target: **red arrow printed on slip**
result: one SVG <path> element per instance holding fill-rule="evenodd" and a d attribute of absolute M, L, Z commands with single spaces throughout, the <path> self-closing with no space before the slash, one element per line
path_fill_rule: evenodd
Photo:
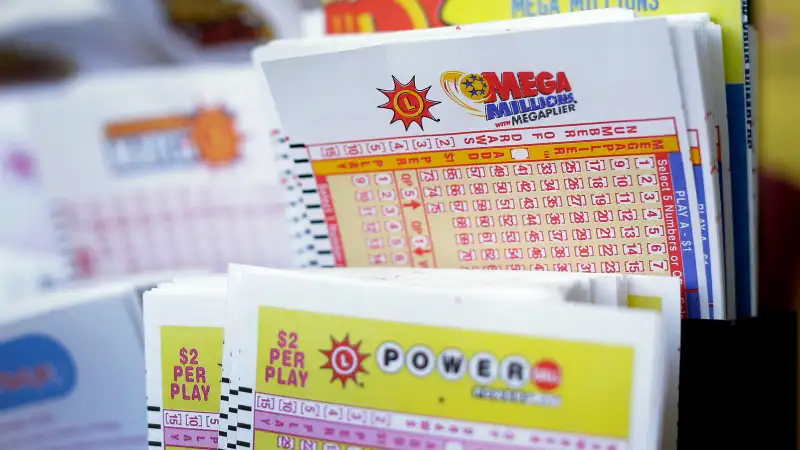
<path fill-rule="evenodd" d="M 418 255 L 421 256 L 427 253 L 429 253 L 432 251 L 420 248 L 415 248 L 413 252 Z"/>
<path fill-rule="evenodd" d="M 409 203 L 405 204 L 402 205 L 405 207 L 411 207 L 414 209 L 416 209 L 423 205 L 421 205 L 419 202 L 413 200 Z"/>

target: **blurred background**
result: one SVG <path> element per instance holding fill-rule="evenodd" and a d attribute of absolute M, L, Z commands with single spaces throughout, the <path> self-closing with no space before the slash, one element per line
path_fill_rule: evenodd
<path fill-rule="evenodd" d="M 291 265 L 292 252 L 286 247 L 283 209 L 269 142 L 278 132 L 265 122 L 269 113 L 254 105 L 253 96 L 261 87 L 252 70 L 250 49 L 273 38 L 321 37 L 325 25 L 320 3 L 296 0 L 243 1 L 221 0 L 56 0 L 49 2 L 22 0 L 0 0 L 0 303 L 15 301 L 65 280 L 94 279 L 174 269 L 218 269 L 227 260 L 274 266 Z M 219 155 L 203 154 L 195 136 L 200 132 L 229 131 L 236 164 L 220 164 Z M 175 233 L 187 238 L 181 244 Z"/>
<path fill-rule="evenodd" d="M 760 204 L 759 242 L 761 267 L 759 300 L 764 311 L 794 309 L 798 303 L 798 260 L 800 256 L 800 241 L 796 231 L 800 229 L 800 213 L 797 207 L 800 202 L 800 153 L 793 130 L 796 120 L 794 105 L 800 98 L 800 3 L 772 0 L 758 0 L 753 2 L 755 23 L 757 28 L 757 68 L 758 87 L 755 93 L 757 108 L 757 129 L 759 174 L 758 193 Z"/>
<path fill-rule="evenodd" d="M 296 254 L 304 252 L 306 230 L 293 228 L 284 209 L 284 196 L 295 184 L 272 150 L 287 139 L 270 113 L 268 100 L 258 101 L 261 85 L 251 65 L 250 50 L 257 44 L 277 38 L 321 37 L 326 34 L 421 28 L 501 18 L 481 5 L 489 0 L 0 0 L 0 304 L 14 303 L 63 283 L 180 270 L 223 270 L 228 262 L 278 267 L 293 267 Z M 795 310 L 800 300 L 800 162 L 795 105 L 800 99 L 800 1 L 750 0 L 749 13 L 755 28 L 750 34 L 754 111 L 756 219 L 753 250 L 758 260 L 758 314 Z M 691 5 L 716 4 L 735 0 L 695 0 Z M 548 2 L 516 1 L 511 4 L 540 5 Z"/>
<path fill-rule="evenodd" d="M 286 191 L 297 187 L 275 150 L 286 141 L 251 62 L 251 48 L 276 38 L 316 38 L 326 34 L 421 28 L 504 18 L 491 16 L 500 8 L 484 8 L 487 0 L 0 0 L 0 305 L 18 302 L 64 283 L 183 271 L 223 271 L 229 262 L 289 268 L 311 242 L 306 230 L 293 226 L 285 207 Z M 759 314 L 797 309 L 800 298 L 800 160 L 795 107 L 800 99 L 800 1 L 750 0 L 749 13 L 755 28 L 750 33 L 754 112 L 756 223 L 752 251 L 758 258 L 757 306 Z M 662 0 L 661 4 L 690 4 L 693 11 L 735 0 Z M 531 10 L 549 2 L 512 1 Z"/>
<path fill-rule="evenodd" d="M 165 211 L 171 208 L 128 198 L 143 185 L 197 187 L 222 185 L 237 192 L 277 188 L 267 195 L 279 203 L 280 187 L 291 180 L 247 174 L 248 184 L 232 186 L 230 176 L 202 174 L 166 179 L 168 175 L 154 175 L 121 182 L 90 173 L 92 146 L 105 147 L 119 145 L 107 132 L 120 129 L 117 124 L 184 115 L 223 106 L 242 120 L 235 130 L 253 144 L 281 138 L 278 125 L 269 129 L 269 137 L 244 129 L 248 120 L 258 124 L 258 112 L 236 104 L 235 86 L 214 85 L 211 75 L 187 88 L 197 73 L 215 72 L 207 66 L 221 64 L 247 71 L 252 46 L 273 38 L 316 37 L 332 32 L 414 28 L 442 25 L 449 11 L 438 0 L 397 1 L 363 0 L 355 2 L 288 0 L 0 0 L 0 253 L 0 268 L 4 269 L 0 299 L 16 297 L 23 289 L 38 289 L 64 277 L 114 275 L 192 265 L 190 261 L 130 261 L 130 248 L 149 248 L 143 242 L 92 242 L 84 228 L 108 231 L 111 222 L 130 231 L 135 213 L 145 209 L 153 214 L 138 218 L 145 224 L 175 222 Z M 796 308 L 800 219 L 800 158 L 793 131 L 795 124 L 794 104 L 800 96 L 797 78 L 800 67 L 800 3 L 775 0 L 753 0 L 749 7 L 756 26 L 750 37 L 754 50 L 756 122 L 758 223 L 755 251 L 759 256 L 759 310 L 767 311 Z M 185 214 L 197 218 L 201 208 L 210 224 L 203 232 L 231 225 L 213 219 L 234 207 L 242 211 L 241 228 L 254 219 L 254 208 L 261 212 L 259 226 L 269 226 L 276 236 L 285 236 L 279 207 L 268 204 L 232 205 L 223 200 L 195 206 L 191 191 L 173 202 L 192 205 Z M 276 239 L 263 242 L 271 256 L 250 262 L 272 265 L 291 265 L 292 250 Z M 133 205 L 111 214 L 102 202 L 130 200 Z M 87 136 L 105 129 L 103 143 L 77 137 L 83 128 Z M 237 257 L 236 249 L 217 249 L 218 258 Z M 126 158 L 137 147 L 124 135 Z M 260 170 L 275 171 L 270 162 L 263 161 Z M 102 274 L 98 267 L 116 265 L 113 271 Z M 372 15 L 361 14 L 359 8 L 373 11 Z M 145 107 L 161 103 L 163 110 Z M 129 249 L 117 250 L 114 258 L 114 244 Z M 323 7 L 331 12 L 326 20 Z M 65 246 L 73 253 L 63 255 Z"/>

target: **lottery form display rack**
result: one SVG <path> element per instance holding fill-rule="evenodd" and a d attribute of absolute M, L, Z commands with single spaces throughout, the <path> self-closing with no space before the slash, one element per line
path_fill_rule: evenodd
<path fill-rule="evenodd" d="M 688 450 L 718 448 L 797 448 L 797 391 L 798 387 L 797 344 L 797 313 L 783 313 L 735 320 L 716 321 L 684 319 L 681 324 L 680 389 L 678 432 L 678 450 Z M 762 373 L 770 385 L 768 391 L 777 395 L 749 395 L 742 388 L 751 382 L 753 374 L 741 370 L 743 361 L 757 362 L 765 369 Z M 708 380 L 714 380 L 712 388 Z M 737 391 L 743 395 L 730 394 Z"/>

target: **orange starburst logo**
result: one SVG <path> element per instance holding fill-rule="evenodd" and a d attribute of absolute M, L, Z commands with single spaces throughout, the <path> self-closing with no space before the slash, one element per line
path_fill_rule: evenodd
<path fill-rule="evenodd" d="M 338 341 L 331 335 L 332 347 L 330 350 L 320 350 L 328 359 L 327 363 L 320 367 L 324 369 L 329 369 L 333 372 L 331 383 L 338 379 L 342 383 L 342 387 L 345 387 L 348 380 L 351 380 L 357 384 L 360 384 L 356 377 L 359 372 L 367 374 L 368 372 L 364 369 L 362 363 L 370 354 L 364 354 L 359 352 L 361 341 L 351 345 L 348 334 L 342 341 Z"/>
<path fill-rule="evenodd" d="M 390 124 L 398 121 L 402 122 L 407 131 L 411 124 L 415 123 L 423 130 L 423 119 L 426 118 L 438 122 L 439 119 L 434 118 L 429 109 L 441 102 L 431 100 L 426 98 L 431 86 L 421 90 L 416 87 L 414 77 L 406 84 L 402 84 L 393 76 L 394 88 L 387 90 L 377 89 L 389 99 L 385 104 L 378 106 L 380 108 L 391 110 L 394 114 Z"/>
<path fill-rule="evenodd" d="M 241 139 L 236 129 L 235 117 L 222 107 L 214 108 L 200 108 L 191 120 L 190 139 L 196 147 L 201 160 L 212 166 L 221 166 L 229 164 L 239 159 L 240 155 L 239 147 Z"/>

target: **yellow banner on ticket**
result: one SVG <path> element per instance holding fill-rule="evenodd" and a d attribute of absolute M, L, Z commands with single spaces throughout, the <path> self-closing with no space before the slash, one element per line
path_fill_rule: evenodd
<path fill-rule="evenodd" d="M 163 409 L 170 410 L 215 413 L 219 412 L 221 389 L 221 367 L 224 329 L 217 327 L 200 327 L 166 326 L 161 328 L 162 374 Z"/>
<path fill-rule="evenodd" d="M 256 392 L 331 404 L 484 423 L 626 439 L 629 433 L 633 382 L 634 351 L 631 347 L 510 335 L 337 316 L 265 307 L 259 310 L 258 363 L 256 377 Z"/>
<path fill-rule="evenodd" d="M 482 148 L 447 151 L 424 152 L 407 154 L 378 155 L 326 160 L 318 160 L 313 162 L 314 173 L 318 176 L 414 169 L 487 164 L 518 163 L 529 161 L 559 160 L 594 157 L 625 156 L 659 153 L 679 152 L 679 142 L 677 136 L 654 137 L 606 140 L 602 141 L 530 145 L 523 147 Z"/>

